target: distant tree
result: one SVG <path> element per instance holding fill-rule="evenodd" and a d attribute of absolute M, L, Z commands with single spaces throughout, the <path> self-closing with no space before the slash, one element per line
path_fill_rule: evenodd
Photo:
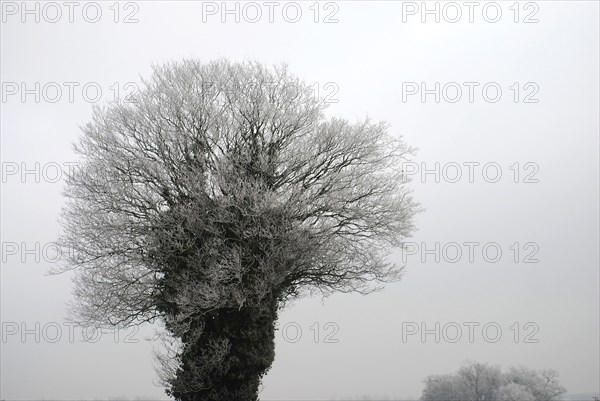
<path fill-rule="evenodd" d="M 520 384 L 514 383 L 508 383 L 499 387 L 496 393 L 496 401 L 535 401 L 534 395 L 524 386 Z"/>
<path fill-rule="evenodd" d="M 525 388 L 534 396 L 536 401 L 550 401 L 558 399 L 558 397 L 566 392 L 566 390 L 558 381 L 559 374 L 554 370 L 550 369 L 539 371 L 532 370 L 524 367 L 511 367 L 505 377 L 508 382 L 519 384 Z"/>
<path fill-rule="evenodd" d="M 463 389 L 457 376 L 448 374 L 449 375 L 434 375 L 430 376 L 425 379 L 425 387 L 422 395 L 421 400 L 426 401 L 451 400 L 460 400 L 463 393 Z"/>
<path fill-rule="evenodd" d="M 274 360 L 274 329 L 278 311 L 289 300 L 315 291 L 327 294 L 337 291 L 369 293 L 385 282 L 398 279 L 402 270 L 387 259 L 388 254 L 411 234 L 418 205 L 411 199 L 402 166 L 413 150 L 400 139 L 387 134 L 387 124 L 364 121 L 355 123 L 325 116 L 325 105 L 314 98 L 311 86 L 289 74 L 285 67 L 268 68 L 258 63 L 232 63 L 224 60 L 204 64 L 192 60 L 159 66 L 131 103 L 120 102 L 94 109 L 92 121 L 85 126 L 76 150 L 82 157 L 81 167 L 69 180 L 65 191 L 68 201 L 63 213 L 63 246 L 68 247 L 69 263 L 64 269 L 76 269 L 73 312 L 83 324 L 126 326 L 161 320 L 177 345 L 173 355 L 161 356 L 168 392 L 178 400 L 227 401 L 256 400 L 260 381 Z"/>
<path fill-rule="evenodd" d="M 461 385 L 463 397 L 467 397 L 468 400 L 491 400 L 496 390 L 502 383 L 502 376 L 500 368 L 479 363 L 472 363 L 461 368 L 458 372 L 459 381 Z"/>
<path fill-rule="evenodd" d="M 421 399 L 423 401 L 550 401 L 559 400 L 561 395 L 567 390 L 558 382 L 558 372 L 551 370 L 536 371 L 522 367 L 509 369 L 507 373 L 502 373 L 499 367 L 494 367 L 484 364 L 472 362 L 464 366 L 455 374 L 429 376 L 425 381 L 425 385 Z"/>

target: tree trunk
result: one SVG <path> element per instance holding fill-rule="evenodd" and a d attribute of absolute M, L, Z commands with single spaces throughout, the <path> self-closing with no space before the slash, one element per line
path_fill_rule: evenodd
<path fill-rule="evenodd" d="M 244 307 L 240 309 L 221 309 L 204 317 L 204 328 L 200 336 L 195 339 L 184 338 L 184 349 L 182 355 L 182 366 L 172 384 L 171 395 L 182 401 L 258 401 L 258 392 L 261 378 L 269 369 L 274 359 L 275 353 L 274 334 L 278 308 L 278 302 L 275 298 L 267 305 L 256 307 Z"/>

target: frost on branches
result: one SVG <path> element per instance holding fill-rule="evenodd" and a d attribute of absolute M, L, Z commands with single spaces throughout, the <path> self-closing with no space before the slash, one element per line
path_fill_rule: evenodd
<path fill-rule="evenodd" d="M 169 394 L 180 400 L 257 400 L 260 380 L 274 360 L 274 327 L 278 311 L 287 301 L 311 292 L 371 292 L 382 283 L 399 278 L 401 267 L 388 262 L 387 256 L 411 234 L 418 206 L 407 190 L 402 165 L 414 151 L 401 140 L 388 135 L 386 124 L 367 120 L 353 123 L 325 115 L 325 105 L 314 98 L 311 87 L 288 72 L 285 66 L 268 68 L 258 63 L 233 63 L 223 60 L 204 64 L 191 60 L 156 67 L 132 103 L 114 103 L 94 110 L 92 121 L 85 126 L 76 150 L 82 159 L 81 167 L 70 177 L 65 192 L 68 199 L 63 212 L 62 245 L 69 248 L 69 263 L 63 269 L 75 269 L 73 313 L 85 324 L 126 326 L 159 320 L 180 345 L 171 358 L 163 357 Z"/>

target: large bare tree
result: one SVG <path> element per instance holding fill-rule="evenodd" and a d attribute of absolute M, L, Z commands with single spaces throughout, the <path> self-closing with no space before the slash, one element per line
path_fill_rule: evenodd
<path fill-rule="evenodd" d="M 156 67 L 132 103 L 116 102 L 95 110 L 75 148 L 81 156 L 81 167 L 69 179 L 65 192 L 68 199 L 62 217 L 64 229 L 62 244 L 69 249 L 69 269 L 76 269 L 73 312 L 83 324 L 129 326 L 159 319 L 181 346 L 167 364 L 175 368 L 167 379 L 169 394 L 180 400 L 256 400 L 261 377 L 271 365 L 274 357 L 274 327 L 278 311 L 287 301 L 310 292 L 373 291 L 381 283 L 397 279 L 402 269 L 388 260 L 389 253 L 400 246 L 413 229 L 413 218 L 418 208 L 408 192 L 401 165 L 413 152 L 403 141 L 388 134 L 386 123 L 352 122 L 326 116 L 324 104 L 315 98 L 311 86 L 290 74 L 285 66 L 268 68 L 256 62 L 236 63 L 221 60 L 204 64 L 191 60 Z"/>

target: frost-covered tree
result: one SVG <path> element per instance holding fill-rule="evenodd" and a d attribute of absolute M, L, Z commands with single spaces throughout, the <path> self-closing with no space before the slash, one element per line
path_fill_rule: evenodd
<path fill-rule="evenodd" d="M 433 375 L 426 378 L 425 385 L 421 399 L 423 401 L 553 401 L 560 400 L 560 396 L 567 391 L 558 381 L 558 373 L 553 370 L 536 371 L 522 367 L 517 368 L 512 367 L 505 373 L 501 372 L 500 368 L 480 363 L 473 362 L 465 365 L 455 374 Z"/>
<path fill-rule="evenodd" d="M 156 67 L 132 103 L 118 102 L 96 109 L 75 148 L 81 156 L 81 168 L 69 179 L 65 192 L 68 200 L 63 213 L 63 245 L 69 248 L 69 269 L 75 269 L 73 314 L 84 324 L 127 326 L 160 320 L 179 346 L 172 357 L 163 355 L 169 394 L 180 400 L 256 400 L 261 378 L 274 360 L 274 329 L 278 310 L 290 300 L 311 292 L 359 291 L 370 292 L 384 282 L 397 279 L 401 269 L 386 258 L 413 231 L 413 217 L 418 208 L 407 190 L 402 164 L 413 152 L 403 141 L 388 134 L 386 124 L 366 120 L 354 123 L 325 115 L 325 105 L 314 98 L 311 86 L 290 74 L 286 67 L 266 67 L 257 62 L 233 63 L 223 60 L 205 64 L 189 60 Z"/>
<path fill-rule="evenodd" d="M 462 385 L 455 375 L 446 374 L 444 375 L 431 375 L 425 379 L 425 386 L 422 395 L 421 400 L 426 401 L 453 400 L 461 400 L 461 398 L 463 391 Z"/>
<path fill-rule="evenodd" d="M 560 395 L 564 394 L 566 390 L 558 381 L 559 374 L 555 370 L 549 369 L 538 371 L 533 370 L 520 366 L 522 367 L 511 367 L 505 376 L 505 380 L 510 383 L 516 383 L 529 391 L 536 401 L 551 401 L 559 399 Z"/>
<path fill-rule="evenodd" d="M 492 400 L 495 392 L 502 382 L 502 376 L 499 368 L 480 363 L 471 363 L 464 366 L 455 374 L 436 375 L 430 376 L 425 380 L 425 386 L 421 400 L 426 401 L 473 401 Z"/>
<path fill-rule="evenodd" d="M 499 387 L 496 394 L 496 401 L 535 401 L 535 397 L 525 386 L 512 382 L 510 382 Z"/>

